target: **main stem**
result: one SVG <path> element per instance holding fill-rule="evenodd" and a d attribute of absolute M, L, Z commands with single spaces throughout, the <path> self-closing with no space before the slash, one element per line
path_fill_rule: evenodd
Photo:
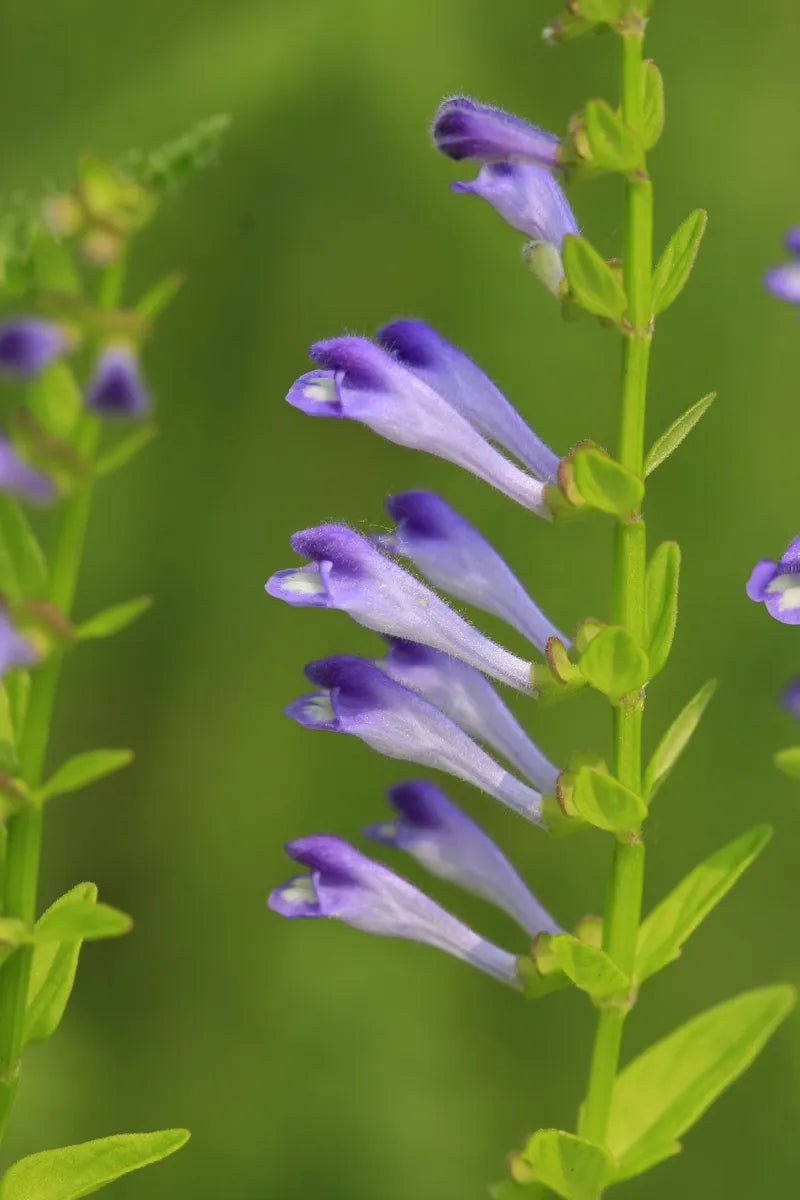
<path fill-rule="evenodd" d="M 651 338 L 652 186 L 647 176 L 628 179 L 624 265 L 623 270 L 628 303 L 627 317 L 630 329 L 623 337 L 622 389 L 618 457 L 623 466 L 639 476 L 643 470 L 647 379 Z M 604 920 L 604 949 L 625 975 L 632 976 L 640 920 L 644 869 L 644 847 L 639 830 L 634 830 L 615 845 Z M 630 1003 L 623 1000 L 600 1009 L 581 1124 L 582 1136 L 601 1144 L 605 1141 L 614 1083 L 618 1068 L 623 1026 Z M 618 525 L 615 536 L 613 620 L 628 629 L 640 645 L 644 643 L 645 605 L 646 533 L 643 519 Z M 643 699 L 613 708 L 614 773 L 619 780 L 638 795 L 642 786 L 641 742 Z M 633 129 L 642 127 L 642 33 L 633 33 L 622 36 L 622 116 Z"/>

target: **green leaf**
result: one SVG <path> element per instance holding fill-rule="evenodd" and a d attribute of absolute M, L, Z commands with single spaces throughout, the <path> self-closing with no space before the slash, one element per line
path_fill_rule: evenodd
<path fill-rule="evenodd" d="M 536 965 L 546 979 L 553 973 L 562 973 L 579 988 L 597 1000 L 628 991 L 631 982 L 602 949 L 583 942 L 571 934 L 541 935 L 535 943 Z"/>
<path fill-rule="evenodd" d="M 60 1023 L 73 987 L 82 940 L 76 938 L 68 941 L 44 941 L 35 944 L 33 954 L 24 1031 L 24 1044 L 45 1040 L 53 1034 Z M 97 900 L 97 886 L 91 883 L 81 883 L 54 902 L 42 917 L 39 924 L 55 911 L 77 901 L 88 904 Z"/>
<path fill-rule="evenodd" d="M 716 393 L 712 391 L 679 416 L 655 442 L 648 453 L 644 467 L 645 476 L 649 476 L 684 440 L 706 412 L 716 398 Z"/>
<path fill-rule="evenodd" d="M 102 639 L 113 635 L 127 628 L 152 606 L 152 596 L 142 596 L 105 609 L 94 615 L 78 626 L 75 631 L 75 637 L 79 640 Z"/>
<path fill-rule="evenodd" d="M 103 477 L 116 472 L 129 462 L 154 439 L 156 431 L 155 426 L 146 424 L 140 426 L 131 434 L 120 439 L 103 454 L 99 458 L 95 465 L 95 473 L 97 477 Z"/>
<path fill-rule="evenodd" d="M 659 545 L 648 563 L 646 575 L 646 621 L 647 653 L 651 679 L 659 673 L 667 661 L 674 636 L 677 620 L 680 549 L 677 543 L 669 541 Z"/>
<path fill-rule="evenodd" d="M 654 313 L 658 314 L 668 308 L 675 300 L 687 282 L 693 268 L 707 221 L 707 213 L 701 209 L 697 209 L 688 216 L 673 235 L 662 254 L 654 270 L 652 289 L 652 304 Z"/>
<path fill-rule="evenodd" d="M 121 936 L 129 932 L 134 924 L 131 917 L 117 909 L 90 899 L 74 898 L 68 901 L 64 897 L 64 902 L 46 911 L 37 923 L 35 931 L 35 943 L 70 942 L 77 940 L 96 940 Z"/>
<path fill-rule="evenodd" d="M 41 228 L 35 233 L 32 246 L 33 267 L 36 290 L 76 296 L 81 292 L 81 283 L 72 254 L 66 242 L 57 240 Z"/>
<path fill-rule="evenodd" d="M 63 1148 L 41 1152 L 22 1159 L 9 1168 L 0 1182 L 0 1200 L 75 1200 L 93 1193 L 124 1175 L 165 1158 L 183 1146 L 190 1136 L 187 1130 L 173 1129 L 150 1133 L 117 1135 Z"/>
<path fill-rule="evenodd" d="M 622 832 L 640 827 L 647 815 L 647 807 L 642 799 L 612 776 L 601 770 L 586 766 L 576 772 L 571 798 L 571 802 L 580 817 L 597 828 L 612 832 Z"/>
<path fill-rule="evenodd" d="M 793 779 L 800 779 L 800 746 L 795 746 L 778 751 L 774 757 L 774 762 L 777 768 L 789 777 Z"/>
<path fill-rule="evenodd" d="M 591 100 L 586 105 L 584 116 L 586 135 L 592 164 L 605 170 L 627 173 L 643 166 L 644 160 L 643 146 L 639 138 L 616 111 L 604 100 Z"/>
<path fill-rule="evenodd" d="M 600 631 L 587 646 L 580 658 L 581 671 L 588 683 L 615 701 L 638 690 L 649 677 L 650 671 L 647 656 L 628 631 L 620 626 L 608 626 Z"/>
<path fill-rule="evenodd" d="M 45 593 L 48 573 L 46 561 L 40 545 L 21 506 L 12 496 L 0 494 L 0 589 L 10 601 L 19 603 L 23 599 L 40 597 Z"/>
<path fill-rule="evenodd" d="M 643 87 L 643 100 L 641 134 L 645 149 L 651 149 L 659 140 L 663 131 L 665 118 L 664 89 L 663 79 L 660 71 L 652 60 L 647 60 L 643 65 L 642 73 Z"/>
<path fill-rule="evenodd" d="M 69 438 L 83 409 L 82 395 L 72 370 L 65 362 L 60 360 L 53 363 L 28 385 L 28 407 L 43 429 L 59 439 Z"/>
<path fill-rule="evenodd" d="M 717 687 L 717 681 L 713 679 L 706 682 L 697 693 L 687 704 L 667 730 L 659 743 L 648 764 L 644 779 L 644 796 L 650 800 L 667 777 L 693 735 Z"/>
<path fill-rule="evenodd" d="M 192 175 L 217 161 L 220 145 L 230 125 L 230 117 L 220 114 L 202 120 L 184 134 L 149 152 L 134 151 L 125 156 L 118 164 L 125 175 L 146 187 L 168 192 L 183 184 Z"/>
<path fill-rule="evenodd" d="M 38 792 L 39 800 L 44 801 L 54 796 L 74 792 L 130 764 L 134 756 L 132 751 L 125 749 L 100 749 L 76 755 L 60 766 Z"/>
<path fill-rule="evenodd" d="M 624 1069 L 615 1082 L 606 1145 L 619 1163 L 616 1180 L 633 1177 L 676 1150 L 676 1142 L 731 1083 L 743 1073 L 796 1003 L 795 988 L 780 985 L 752 990 L 702 1013 L 644 1052 Z"/>
<path fill-rule="evenodd" d="M 711 911 L 718 904 L 764 848 L 772 836 L 772 829 L 766 825 L 755 827 L 724 846 L 695 868 L 648 916 L 640 929 L 636 962 L 635 979 L 642 982 L 678 957 L 683 944 Z"/>
<path fill-rule="evenodd" d="M 524 1162 L 530 1166 L 537 1180 L 566 1200 L 595 1200 L 611 1176 L 612 1162 L 606 1151 L 600 1146 L 569 1133 L 555 1129 L 542 1129 L 534 1133 L 521 1155 Z"/>
<path fill-rule="evenodd" d="M 575 452 L 571 464 L 576 485 L 584 502 L 590 507 L 616 516 L 625 521 L 630 521 L 634 513 L 640 508 L 644 493 L 644 484 L 642 480 L 600 450 L 593 448 L 582 448 Z"/>
<path fill-rule="evenodd" d="M 627 306 L 627 299 L 622 285 L 610 266 L 586 240 L 578 236 L 568 235 L 563 239 L 562 254 L 565 273 L 571 294 L 580 306 L 592 314 L 618 322 L 624 314 Z"/>
<path fill-rule="evenodd" d="M 574 4 L 570 5 L 579 15 L 588 20 L 599 23 L 613 23 L 621 18 L 624 10 L 623 0 L 577 0 Z"/>
<path fill-rule="evenodd" d="M 159 281 L 145 293 L 135 306 L 135 310 L 139 316 L 148 321 L 152 322 L 166 309 L 181 289 L 184 281 L 183 276 L 179 274 L 173 273 L 163 278 Z"/>

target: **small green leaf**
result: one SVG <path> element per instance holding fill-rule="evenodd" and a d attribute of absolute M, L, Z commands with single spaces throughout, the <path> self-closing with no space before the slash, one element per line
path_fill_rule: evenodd
<path fill-rule="evenodd" d="M 537 1131 L 530 1139 L 521 1156 L 534 1172 L 536 1179 L 565 1200 L 595 1200 L 611 1176 L 613 1163 L 607 1152 L 600 1146 L 569 1133 L 554 1129 L 543 1129 Z"/>
<path fill-rule="evenodd" d="M 152 606 L 152 596 L 142 596 L 108 608 L 94 615 L 78 626 L 75 631 L 75 637 L 79 640 L 102 639 L 113 635 L 127 628 Z"/>
<path fill-rule="evenodd" d="M 45 1040 L 53 1034 L 60 1023 L 73 987 L 82 940 L 78 938 L 67 941 L 45 940 L 34 945 L 24 1031 L 24 1044 Z M 56 910 L 68 906 L 75 901 L 86 903 L 97 901 L 97 886 L 91 883 L 81 883 L 54 902 L 40 919 L 40 923 Z"/>
<path fill-rule="evenodd" d="M 101 749 L 78 754 L 60 766 L 37 794 L 42 802 L 54 796 L 73 792 L 125 767 L 133 761 L 133 752 L 126 749 Z"/>
<path fill-rule="evenodd" d="M 752 1063 L 771 1035 L 795 1005 L 795 988 L 782 985 L 752 990 L 700 1014 L 645 1051 L 620 1073 L 614 1087 L 606 1145 L 619 1164 L 614 1180 L 631 1178 L 676 1151 L 676 1141 L 691 1127 L 714 1101 Z"/>
<path fill-rule="evenodd" d="M 645 463 L 645 476 L 649 476 L 684 440 L 706 412 L 716 398 L 716 392 L 711 392 L 688 409 L 670 425 L 668 429 L 658 438 L 649 451 Z"/>
<path fill-rule="evenodd" d="M 553 973 L 564 975 L 594 999 L 600 1000 L 629 990 L 630 981 L 603 950 L 583 942 L 571 934 L 541 935 L 535 943 L 536 964 L 540 972 L 547 978 Z"/>
<path fill-rule="evenodd" d="M 95 466 L 95 473 L 97 477 L 103 477 L 116 472 L 127 464 L 154 439 L 156 431 L 154 425 L 140 425 L 132 434 L 120 439 L 99 458 Z"/>
<path fill-rule="evenodd" d="M 110 906 L 87 899 L 74 898 L 68 901 L 64 897 L 64 902 L 47 910 L 36 924 L 35 939 L 36 943 L 59 942 L 72 942 L 76 940 L 97 940 L 124 935 L 132 929 L 133 922 L 130 916 Z"/>
<path fill-rule="evenodd" d="M 683 944 L 710 912 L 723 898 L 771 839 L 772 831 L 769 826 L 757 826 L 724 846 L 695 868 L 646 918 L 639 932 L 635 977 L 641 983 L 678 957 Z"/>
<path fill-rule="evenodd" d="M 616 702 L 639 689 L 648 680 L 650 672 L 647 656 L 628 631 L 620 626 L 608 626 L 600 631 L 587 646 L 580 658 L 581 672 L 589 684 Z"/>
<path fill-rule="evenodd" d="M 578 236 L 568 235 L 563 239 L 562 252 L 565 273 L 571 294 L 580 306 L 592 314 L 618 322 L 624 314 L 627 306 L 627 300 L 624 289 L 610 266 L 586 240 Z"/>
<path fill-rule="evenodd" d="M 789 777 L 793 779 L 800 779 L 800 746 L 795 746 L 778 751 L 774 756 L 774 760 L 776 767 Z"/>
<path fill-rule="evenodd" d="M 583 448 L 576 451 L 572 460 L 573 477 L 581 497 L 589 507 L 617 516 L 624 521 L 630 521 L 641 505 L 644 493 L 643 481 L 603 452 L 594 448 Z"/>
<path fill-rule="evenodd" d="M 717 680 L 708 680 L 688 703 L 669 727 L 659 743 L 647 766 L 644 779 L 644 796 L 650 800 L 665 780 L 688 743 L 696 729 L 717 687 Z"/>
<path fill-rule="evenodd" d="M 652 60 L 647 60 L 643 65 L 643 101 L 641 135 L 645 149 L 649 150 L 659 141 L 664 127 L 665 114 L 663 78 L 660 71 Z"/>
<path fill-rule="evenodd" d="M 674 636 L 677 620 L 680 549 L 677 543 L 669 541 L 659 545 L 648 563 L 646 577 L 646 623 L 647 651 L 651 679 L 659 673 L 667 661 Z"/>
<path fill-rule="evenodd" d="M 623 120 L 621 116 L 605 100 L 591 100 L 586 105 L 584 117 L 586 134 L 591 163 L 604 170 L 627 173 L 643 166 L 644 158 L 643 146 L 636 134 Z"/>
<path fill-rule="evenodd" d="M 63 1148 L 41 1152 L 22 1159 L 9 1168 L 0 1182 L 0 1200 L 77 1200 L 99 1190 L 107 1184 L 133 1171 L 162 1160 L 182 1147 L 190 1136 L 187 1130 L 174 1129 L 149 1133 L 117 1135 Z"/>
<path fill-rule="evenodd" d="M 647 807 L 642 799 L 612 776 L 596 768 L 582 767 L 575 776 L 571 802 L 580 817 L 596 827 L 611 832 L 623 832 L 640 827 L 647 814 Z"/>
<path fill-rule="evenodd" d="M 695 262 L 701 240 L 707 224 L 707 213 L 701 209 L 697 209 L 688 216 L 673 235 L 662 254 L 654 270 L 652 289 L 652 304 L 654 313 L 658 314 L 668 308 L 675 300 L 687 282 Z"/>
<path fill-rule="evenodd" d="M 145 293 L 135 306 L 135 310 L 139 316 L 148 321 L 153 321 L 166 309 L 181 289 L 184 281 L 182 275 L 173 273 L 163 278 L 159 281 Z"/>
<path fill-rule="evenodd" d="M 48 574 L 46 561 L 41 547 L 21 506 L 12 496 L 0 494 L 0 589 L 9 600 L 17 603 L 25 599 L 40 597 L 45 594 Z"/>
<path fill-rule="evenodd" d="M 58 360 L 32 380 L 28 389 L 28 407 L 43 429 L 59 439 L 69 438 L 83 409 L 82 395 L 72 370 L 64 361 Z"/>

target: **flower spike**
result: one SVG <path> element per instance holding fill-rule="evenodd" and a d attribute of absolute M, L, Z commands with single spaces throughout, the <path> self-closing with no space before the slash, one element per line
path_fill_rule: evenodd
<path fill-rule="evenodd" d="M 30 641 L 16 630 L 6 614 L 0 610 L 0 680 L 10 670 L 14 668 L 25 668 L 34 665 L 38 659 L 36 651 Z"/>
<path fill-rule="evenodd" d="M 0 436 L 0 492 L 5 492 L 30 502 L 46 504 L 56 499 L 57 493 L 55 486 L 49 477 L 27 464 L 17 453 L 11 444 Z"/>
<path fill-rule="evenodd" d="M 519 987 L 515 956 L 483 939 L 400 876 L 363 855 L 347 843 L 333 836 L 318 835 L 295 840 L 285 847 L 289 856 L 310 870 L 310 874 L 297 874 L 271 893 L 268 904 L 272 910 L 288 918 L 334 918 L 362 931 L 382 936 L 416 941 L 441 950 L 474 966 L 512 987 Z"/>
<path fill-rule="evenodd" d="M 387 552 L 405 557 L 435 586 L 459 599 L 500 617 L 520 632 L 543 654 L 551 637 L 556 637 L 568 648 L 571 642 L 549 620 L 527 594 L 519 581 L 497 552 L 473 526 L 437 495 L 428 491 L 414 490 L 388 497 L 385 508 L 398 525 L 393 534 L 377 536 L 376 541 Z"/>
<path fill-rule="evenodd" d="M 86 394 L 86 404 L 89 409 L 101 415 L 135 418 L 147 416 L 150 406 L 150 397 L 141 375 L 136 354 L 131 347 L 122 344 L 107 346 L 97 360 Z"/>
<path fill-rule="evenodd" d="M 542 824 L 541 795 L 511 775 L 444 714 L 421 696 L 391 679 L 372 662 L 352 656 L 338 656 L 311 663 L 306 668 L 306 676 L 319 690 L 296 700 L 285 710 L 287 715 L 306 728 L 351 734 L 386 756 L 413 762 L 451 774 L 486 792 L 534 823 Z"/>
<path fill-rule="evenodd" d="M 559 771 L 530 739 L 499 695 L 482 673 L 444 653 L 412 642 L 390 638 L 388 655 L 376 663 L 395 681 L 416 692 L 440 710 L 473 738 L 488 745 L 506 759 L 541 792 L 555 796 Z"/>
<path fill-rule="evenodd" d="M 434 875 L 464 888 L 505 910 L 533 939 L 542 933 L 554 934 L 564 932 L 531 893 L 509 861 L 491 839 L 435 786 L 427 781 L 409 781 L 388 789 L 388 798 L 399 818 L 373 825 L 363 830 L 365 836 L 379 843 L 405 851 Z"/>
<path fill-rule="evenodd" d="M 361 337 L 341 337 L 314 344 L 309 352 L 313 361 L 324 370 L 308 373 L 295 382 L 286 397 L 289 403 L 310 415 L 344 418 L 359 421 L 396 444 L 427 452 L 464 468 L 540 516 L 549 517 L 542 483 L 528 475 L 496 450 L 446 399 L 382 348 Z"/>
<path fill-rule="evenodd" d="M 474 628 L 427 587 L 380 552 L 366 539 L 345 526 L 330 524 L 299 532 L 290 539 L 293 550 L 312 560 L 307 566 L 277 572 L 266 584 L 266 592 L 295 606 L 309 606 L 343 610 L 360 624 L 375 631 L 433 647 L 466 662 L 498 680 L 524 692 L 531 689 L 531 664 L 497 645 Z"/>
<path fill-rule="evenodd" d="M 18 318 L 5 323 L 0 328 L 0 377 L 28 379 L 38 374 L 66 349 L 67 342 L 63 332 L 56 324 L 46 320 L 35 318 Z"/>
<path fill-rule="evenodd" d="M 559 139 L 553 134 L 496 107 L 482 104 L 465 96 L 457 96 L 444 101 L 436 112 L 432 126 L 432 134 L 436 148 L 454 160 L 473 159 L 484 163 L 506 159 L 522 159 L 552 168 L 557 168 Z"/>
<path fill-rule="evenodd" d="M 760 560 L 753 569 L 746 588 L 748 597 L 757 602 L 764 602 L 771 617 L 785 624 L 800 624 L 800 535 L 791 542 L 778 562 L 767 559 Z"/>
<path fill-rule="evenodd" d="M 462 351 L 450 343 L 423 321 L 402 318 L 378 330 L 377 341 L 426 384 L 441 396 L 487 437 L 495 441 L 525 464 L 537 478 L 549 483 L 556 483 L 560 459 L 530 428 L 489 377 Z"/>

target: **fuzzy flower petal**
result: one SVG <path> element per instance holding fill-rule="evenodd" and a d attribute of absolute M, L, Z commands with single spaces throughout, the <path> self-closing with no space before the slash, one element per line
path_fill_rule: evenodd
<path fill-rule="evenodd" d="M 380 633 L 431 646 L 467 663 L 518 690 L 530 691 L 531 664 L 497 645 L 475 629 L 426 586 L 375 548 L 370 541 L 342 525 L 330 524 L 303 531 L 292 536 L 291 545 L 296 552 L 312 560 L 308 565 L 275 573 L 266 584 L 266 592 L 297 607 L 322 607 L 344 611 L 360 624 Z"/>
<path fill-rule="evenodd" d="M 66 339 L 60 328 L 52 322 L 36 318 L 17 318 L 0 326 L 0 377 L 30 378 L 36 375 L 66 349 Z"/>
<path fill-rule="evenodd" d="M 537 478 L 550 483 L 556 483 L 560 459 L 530 428 L 493 382 L 467 355 L 447 341 L 428 325 L 420 320 L 405 319 L 396 321 L 382 328 L 377 335 L 378 342 L 486 436 L 499 444 L 525 464 Z"/>
<path fill-rule="evenodd" d="M 309 869 L 310 873 L 297 875 L 273 891 L 267 903 L 272 910 L 288 918 L 333 918 L 367 933 L 419 942 L 443 951 L 514 987 L 519 987 L 514 956 L 483 939 L 398 875 L 363 855 L 337 837 L 318 835 L 295 840 L 286 847 L 289 856 Z"/>
<path fill-rule="evenodd" d="M 484 162 L 511 158 L 524 159 L 549 167 L 556 167 L 559 140 L 556 136 L 500 109 L 479 103 L 467 97 L 457 96 L 442 102 L 435 116 L 432 127 L 432 135 L 438 150 L 455 160 L 472 159 Z"/>
<path fill-rule="evenodd" d="M 297 700 L 286 709 L 286 714 L 306 728 L 351 734 L 385 756 L 413 762 L 451 774 L 486 792 L 535 823 L 542 823 L 540 794 L 508 773 L 451 720 L 421 696 L 394 681 L 373 663 L 353 656 L 339 656 L 311 663 L 306 668 L 306 677 L 320 689 Z"/>
<path fill-rule="evenodd" d="M 549 243 L 559 250 L 566 235 L 579 233 L 576 219 L 561 187 L 548 170 L 531 163 L 519 162 L 498 162 L 483 166 L 473 182 L 455 182 L 451 185 L 453 192 L 477 195 L 489 202 L 506 222 L 535 241 Z"/>
<path fill-rule="evenodd" d="M 800 677 L 791 681 L 784 689 L 781 695 L 781 703 L 785 710 L 800 721 Z"/>
<path fill-rule="evenodd" d="M 793 304 L 800 304 L 800 261 L 792 261 L 770 269 L 764 277 L 764 287 L 775 298 Z"/>
<path fill-rule="evenodd" d="M 459 599 L 500 617 L 520 632 L 543 653 L 550 637 L 558 637 L 568 649 L 570 642 L 549 620 L 527 594 L 519 581 L 501 557 L 478 531 L 436 494 L 419 490 L 397 494 L 387 499 L 386 509 L 397 523 L 396 532 L 376 537 L 377 544 L 387 552 L 405 557 L 434 585 Z"/>
<path fill-rule="evenodd" d="M 142 378 L 137 357 L 133 349 L 126 345 L 110 345 L 103 350 L 96 363 L 86 392 L 86 404 L 89 409 L 101 415 L 134 418 L 147 416 L 150 406 L 150 396 Z"/>
<path fill-rule="evenodd" d="M 540 791 L 555 796 L 559 770 L 535 745 L 495 690 L 480 671 L 435 649 L 399 639 L 389 639 L 389 651 L 385 658 L 376 662 L 392 679 L 422 696 L 478 741 L 485 743 L 507 760 Z"/>
<path fill-rule="evenodd" d="M 423 781 L 410 781 L 389 789 L 388 797 L 399 818 L 371 826 L 363 831 L 366 836 L 379 843 L 405 851 L 434 875 L 458 885 L 503 909 L 533 938 L 542 933 L 555 934 L 563 931 L 531 893 L 506 857 L 489 837 L 433 784 Z"/>
<path fill-rule="evenodd" d="M 464 468 L 537 514 L 549 517 L 544 497 L 544 486 L 499 453 L 451 403 L 383 349 L 363 337 L 341 337 L 314 344 L 309 354 L 322 370 L 306 374 L 292 386 L 287 396 L 288 402 L 310 415 L 346 418 L 365 424 L 387 440 L 410 448 L 425 451 Z"/>
<path fill-rule="evenodd" d="M 28 465 L 17 453 L 7 440 L 0 436 L 0 492 L 5 492 L 33 503 L 50 503 L 58 496 L 55 486 L 49 477 Z"/>
<path fill-rule="evenodd" d="M 784 624 L 800 624 L 800 535 L 791 542 L 783 556 L 777 563 L 768 559 L 762 559 L 754 567 L 746 587 L 748 597 L 757 602 L 763 602 L 772 617 Z"/>
<path fill-rule="evenodd" d="M 800 226 L 796 226 L 789 229 L 786 234 L 784 240 L 784 245 L 789 252 L 795 255 L 800 255 Z"/>
<path fill-rule="evenodd" d="M 34 665 L 37 660 L 37 654 L 32 644 L 16 630 L 5 613 L 0 610 L 0 680 L 10 670 L 14 668 L 24 668 Z"/>

